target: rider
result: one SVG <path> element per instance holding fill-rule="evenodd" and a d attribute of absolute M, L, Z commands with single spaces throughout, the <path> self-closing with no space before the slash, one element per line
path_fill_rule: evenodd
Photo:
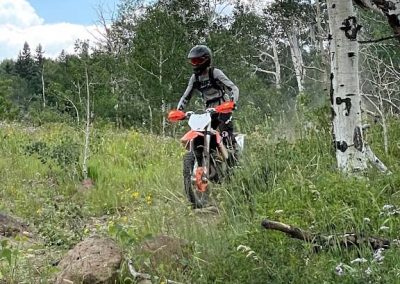
<path fill-rule="evenodd" d="M 192 97 L 194 90 L 200 92 L 206 108 L 211 108 L 221 104 L 227 101 L 232 101 L 236 104 L 239 97 L 239 90 L 237 86 L 219 69 L 211 67 L 212 53 L 210 49 L 204 45 L 196 45 L 189 51 L 188 58 L 193 69 L 193 73 L 189 80 L 188 85 L 178 104 L 177 109 L 182 111 Z M 213 129 L 219 129 L 225 145 L 233 145 L 234 149 L 237 146 L 233 134 L 232 112 L 227 114 L 216 114 L 212 115 L 212 121 L 211 125 Z M 201 151 L 195 151 L 197 161 L 201 164 Z M 230 140 L 231 144 L 226 143 Z"/>

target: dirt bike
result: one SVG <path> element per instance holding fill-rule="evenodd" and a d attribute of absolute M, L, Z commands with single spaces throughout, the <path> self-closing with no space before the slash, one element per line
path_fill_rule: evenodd
<path fill-rule="evenodd" d="M 243 150 L 244 142 L 244 135 L 240 134 L 235 134 L 235 138 L 237 146 L 235 151 L 228 139 L 227 145 L 224 144 L 220 132 L 211 128 L 212 114 L 218 114 L 231 113 L 234 108 L 234 102 L 226 102 L 216 107 L 208 109 L 200 113 L 196 113 L 192 111 L 185 112 L 178 110 L 171 110 L 168 116 L 169 121 L 176 122 L 181 120 L 188 119 L 188 123 L 191 128 L 180 140 L 188 151 L 184 156 L 183 163 L 183 175 L 185 192 L 189 200 L 194 208 L 202 208 L 208 205 L 210 189 L 210 182 L 218 183 L 222 181 L 224 177 L 230 174 L 233 165 L 237 163 L 237 154 Z M 194 151 L 195 147 L 202 147 L 201 167 L 196 159 Z"/>

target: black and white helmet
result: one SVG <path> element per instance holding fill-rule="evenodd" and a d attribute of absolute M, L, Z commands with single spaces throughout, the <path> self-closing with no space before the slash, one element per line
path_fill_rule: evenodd
<path fill-rule="evenodd" d="M 197 74 L 201 74 L 206 68 L 210 66 L 212 57 L 212 53 L 210 49 L 207 46 L 203 45 L 195 45 L 190 51 L 188 55 L 188 57 L 189 61 L 193 68 L 194 73 Z"/>

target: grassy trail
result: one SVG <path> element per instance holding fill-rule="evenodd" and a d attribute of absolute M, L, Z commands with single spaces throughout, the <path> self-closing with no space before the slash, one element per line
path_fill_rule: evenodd
<path fill-rule="evenodd" d="M 133 259 L 143 272 L 187 283 L 395 283 L 400 274 L 399 248 L 395 245 L 383 253 L 385 259 L 378 261 L 373 251 L 367 247 L 349 250 L 334 246 L 317 254 L 307 244 L 261 228 L 261 221 L 265 218 L 291 224 L 315 232 L 331 235 L 353 232 L 385 237 L 392 240 L 398 239 L 400 203 L 400 178 L 398 174 L 400 151 L 397 143 L 400 132 L 396 123 L 390 129 L 391 144 L 387 155 L 382 152 L 379 132 L 371 133 L 369 141 L 379 155 L 391 169 L 393 176 L 383 176 L 373 169 L 363 178 L 348 178 L 336 172 L 334 159 L 330 149 L 330 133 L 320 128 L 308 130 L 296 135 L 296 140 L 271 139 L 271 129 L 260 129 L 248 134 L 246 144 L 246 157 L 231 181 L 215 187 L 213 194 L 220 214 L 206 214 L 192 211 L 183 193 L 181 161 L 184 151 L 176 140 L 132 131 L 121 131 L 109 128 L 94 129 L 88 173 L 95 185 L 89 190 L 81 186 L 80 158 L 83 138 L 79 130 L 63 125 L 51 125 L 35 129 L 29 129 L 16 125 L 3 125 L 0 129 L 0 148 L 2 155 L 0 162 L 0 211 L 19 217 L 31 225 L 36 238 L 30 239 L 24 238 L 8 243 L 7 248 L 12 248 L 12 262 L 2 259 L 0 279 L 10 283 L 51 283 L 57 269 L 54 265 L 66 251 L 82 239 L 95 234 L 109 236 L 116 240 L 123 248 L 125 259 Z M 138 247 L 144 242 L 163 235 L 187 241 L 189 247 L 174 261 L 155 261 L 150 254 L 138 254 Z M 127 271 L 121 270 L 121 283 L 131 283 Z M 354 262 L 359 257 L 363 262 Z"/>

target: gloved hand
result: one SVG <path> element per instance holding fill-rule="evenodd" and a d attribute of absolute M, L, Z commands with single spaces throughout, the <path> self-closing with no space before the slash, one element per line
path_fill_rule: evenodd
<path fill-rule="evenodd" d="M 233 97 L 231 97 L 230 100 L 235 103 L 234 104 L 233 110 L 237 110 L 237 103 L 235 102 Z"/>

